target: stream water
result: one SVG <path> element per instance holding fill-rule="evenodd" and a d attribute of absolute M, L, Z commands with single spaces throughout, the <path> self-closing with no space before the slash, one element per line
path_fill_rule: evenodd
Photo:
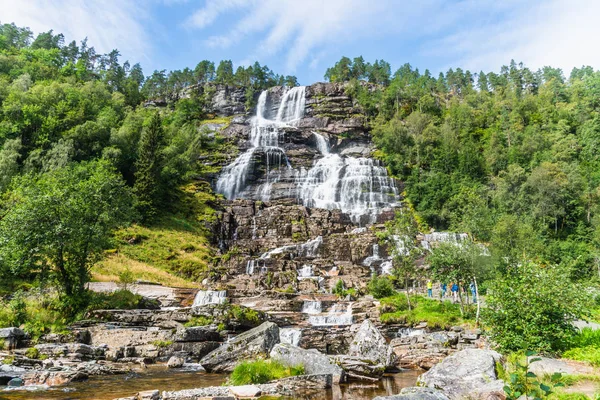
<path fill-rule="evenodd" d="M 64 387 L 32 391 L 18 390 L 4 391 L 0 386 L 0 399 L 11 400 L 23 399 L 50 400 L 60 399 L 67 400 L 110 400 L 121 397 L 131 396 L 140 391 L 158 389 L 172 391 L 211 386 L 218 386 L 224 383 L 227 375 L 177 370 L 169 370 L 163 366 L 152 366 L 143 372 L 124 375 L 119 375 L 92 377 L 88 381 L 72 383 Z M 378 383 L 359 382 L 341 385 L 325 391 L 321 395 L 302 396 L 302 394 L 295 395 L 293 399 L 328 400 L 339 400 L 343 399 L 362 400 L 371 399 L 376 396 L 397 394 L 403 387 L 414 386 L 420 371 L 405 371 L 386 376 Z"/>

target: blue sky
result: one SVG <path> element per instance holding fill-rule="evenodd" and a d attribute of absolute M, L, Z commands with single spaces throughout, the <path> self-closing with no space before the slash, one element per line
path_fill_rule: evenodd
<path fill-rule="evenodd" d="M 345 55 L 351 57 L 362 55 L 368 61 L 383 59 L 391 63 L 393 71 L 407 61 L 422 71 L 427 68 L 435 74 L 454 66 L 475 72 L 496 70 L 513 59 L 535 69 L 547 65 L 563 68 L 568 74 L 573 66 L 589 65 L 600 69 L 600 53 L 597 49 L 600 25 L 596 20 L 600 12 L 600 0 L 284 0 L 0 0 L 0 21 L 30 27 L 35 33 L 51 29 L 64 33 L 68 40 L 87 38 L 98 51 L 105 52 L 118 47 L 124 60 L 140 61 L 147 76 L 155 69 L 180 69 L 187 66 L 192 68 L 202 59 L 218 60 L 231 59 L 235 65 L 248 64 L 256 60 L 279 73 L 296 75 L 303 85 L 322 80 L 326 68 Z"/>

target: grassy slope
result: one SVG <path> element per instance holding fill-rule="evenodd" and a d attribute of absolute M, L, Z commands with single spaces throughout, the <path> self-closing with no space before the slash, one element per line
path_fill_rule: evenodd
<path fill-rule="evenodd" d="M 206 181 L 195 181 L 181 187 L 174 195 L 171 204 L 171 212 L 162 214 L 152 226 L 133 225 L 115 232 L 116 248 L 107 253 L 107 257 L 92 268 L 93 281 L 119 281 L 119 275 L 128 270 L 135 280 L 149 281 L 175 287 L 198 287 L 197 283 L 210 274 L 211 267 L 214 262 L 215 249 L 211 246 L 209 227 L 216 219 L 215 208 L 217 198 Z M 197 176 L 205 176 L 216 173 L 228 156 L 237 152 L 237 148 L 218 135 L 202 152 L 203 162 L 198 164 Z M 203 120 L 202 124 L 229 124 L 231 117 Z"/>

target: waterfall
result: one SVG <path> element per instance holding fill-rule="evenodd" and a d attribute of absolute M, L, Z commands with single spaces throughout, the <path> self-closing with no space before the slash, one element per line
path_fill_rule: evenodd
<path fill-rule="evenodd" d="M 255 264 L 255 260 L 249 260 L 247 261 L 246 270 L 246 274 L 248 275 L 252 275 L 254 274 Z"/>
<path fill-rule="evenodd" d="M 302 312 L 308 314 L 320 314 L 322 311 L 322 305 L 321 301 L 315 300 L 304 300 L 303 305 Z"/>
<path fill-rule="evenodd" d="M 224 168 L 216 184 L 216 191 L 224 195 L 229 199 L 244 197 L 243 190 L 245 189 L 253 158 L 260 152 L 264 153 L 265 163 L 265 173 L 266 183 L 258 190 L 261 200 L 269 200 L 271 185 L 279 180 L 280 176 L 272 170 L 279 171 L 285 163 L 286 168 L 291 168 L 285 152 L 279 145 L 280 128 L 294 124 L 303 117 L 305 105 L 305 87 L 301 86 L 292 88 L 286 91 L 281 100 L 275 119 L 269 119 L 269 113 L 267 109 L 268 91 L 263 91 L 259 97 L 255 116 L 251 122 L 250 142 L 253 146 L 242 154 L 232 163 Z"/>
<path fill-rule="evenodd" d="M 321 135 L 315 133 L 317 137 L 321 136 L 322 140 L 318 138 L 317 145 L 324 156 L 316 162 L 314 166 L 307 171 L 302 171 L 297 175 L 296 182 L 299 187 L 298 192 L 304 205 L 308 207 L 314 207 L 330 209 L 338 209 L 349 214 L 353 222 L 361 222 L 361 216 L 368 215 L 368 222 L 373 223 L 381 208 L 395 204 L 398 198 L 398 192 L 393 180 L 387 175 L 387 171 L 378 161 L 368 158 L 342 157 L 338 154 L 330 153 Z"/>
<path fill-rule="evenodd" d="M 400 328 L 397 333 L 397 337 L 410 337 L 423 335 L 426 331 L 423 329 L 404 328 Z"/>
<path fill-rule="evenodd" d="M 326 315 L 311 315 L 309 318 L 309 323 L 313 326 L 327 326 L 350 325 L 353 323 L 352 307 L 352 303 L 350 303 L 346 306 L 346 310 L 342 310 L 343 304 L 335 304 L 331 309 Z"/>
<path fill-rule="evenodd" d="M 303 244 L 295 245 L 289 245 L 283 246 L 276 248 L 264 253 L 260 257 L 260 259 L 269 259 L 277 255 L 288 253 L 293 257 L 317 258 L 318 254 L 318 251 L 323 242 L 322 236 L 318 236 L 316 239 L 310 240 Z"/>
<path fill-rule="evenodd" d="M 295 328 L 280 328 L 280 343 L 286 343 L 290 344 L 294 346 L 298 346 L 302 335 L 302 330 Z"/>
<path fill-rule="evenodd" d="M 393 271 L 393 263 L 389 260 L 385 261 L 381 264 L 381 275 L 392 275 Z"/>
<path fill-rule="evenodd" d="M 313 266 L 311 265 L 304 264 L 298 272 L 298 280 L 300 280 L 314 277 L 313 272 Z"/>
<path fill-rule="evenodd" d="M 321 154 L 325 156 L 329 154 L 330 154 L 328 142 L 326 138 L 322 135 L 318 133 L 314 132 L 313 133 L 314 137 L 315 135 L 317 147 Z"/>
<path fill-rule="evenodd" d="M 210 290 L 206 291 L 198 291 L 194 299 L 192 307 L 202 306 L 209 304 L 223 304 L 226 300 L 226 291 L 213 291 Z"/>
<path fill-rule="evenodd" d="M 370 267 L 373 271 L 373 265 L 378 262 L 383 261 L 382 260 L 379 255 L 379 245 L 377 244 L 373 244 L 372 251 L 372 255 L 364 259 L 363 263 L 361 263 L 365 266 Z"/>

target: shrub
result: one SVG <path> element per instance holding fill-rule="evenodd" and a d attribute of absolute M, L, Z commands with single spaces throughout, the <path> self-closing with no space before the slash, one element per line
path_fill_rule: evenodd
<path fill-rule="evenodd" d="M 600 367 L 600 347 L 590 346 L 586 346 L 584 347 L 578 347 L 568 350 L 562 354 L 563 357 L 569 359 L 587 362 L 596 367 Z"/>
<path fill-rule="evenodd" d="M 499 278 L 491 285 L 487 300 L 488 307 L 484 311 L 484 322 L 491 331 L 490 337 L 499 347 L 503 351 L 533 350 L 539 352 L 551 352 L 563 350 L 572 340 L 576 333 L 572 322 L 585 314 L 587 300 L 585 291 L 569 280 L 568 271 L 552 266 L 542 266 L 530 262 L 509 268 L 504 277 Z"/>
<path fill-rule="evenodd" d="M 244 361 L 237 365 L 233 371 L 229 379 L 229 385 L 262 384 L 277 379 L 304 374 L 304 367 L 302 366 L 287 367 L 278 362 L 269 360 L 257 360 L 253 361 Z"/>
<path fill-rule="evenodd" d="M 28 358 L 33 359 L 38 359 L 40 356 L 39 350 L 37 348 L 33 347 L 29 348 L 28 348 L 25 354 Z"/>
<path fill-rule="evenodd" d="M 213 319 L 209 317 L 203 316 L 196 316 L 198 317 L 194 317 L 184 324 L 185 328 L 186 327 L 205 326 L 210 325 L 213 323 Z"/>
<path fill-rule="evenodd" d="M 389 278 L 384 276 L 377 277 L 374 273 L 368 285 L 368 292 L 376 298 L 378 299 L 391 296 L 393 295 L 395 291 L 392 283 Z"/>
<path fill-rule="evenodd" d="M 88 311 L 103 309 L 145 309 L 147 308 L 154 309 L 159 307 L 158 301 L 145 298 L 141 295 L 135 294 L 128 290 L 124 289 L 120 289 L 110 293 L 98 293 L 90 292 L 90 303 L 88 307 Z"/>
<path fill-rule="evenodd" d="M 157 340 L 150 343 L 159 348 L 165 348 L 173 344 L 173 341 L 169 340 L 164 341 L 162 340 Z"/>

